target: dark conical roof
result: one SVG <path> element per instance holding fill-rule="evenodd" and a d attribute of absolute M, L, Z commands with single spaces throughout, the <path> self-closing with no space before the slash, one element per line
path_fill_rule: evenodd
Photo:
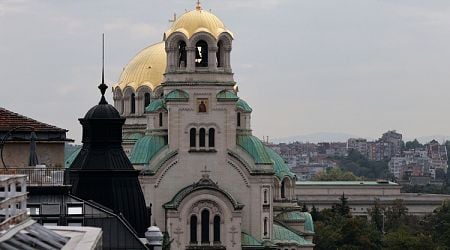
<path fill-rule="evenodd" d="M 99 87 L 102 94 L 101 102 L 88 111 L 84 118 L 79 119 L 83 127 L 83 146 L 80 152 L 73 162 L 69 170 L 72 193 L 81 198 L 87 200 L 92 200 L 111 209 L 118 214 L 122 214 L 125 218 L 136 231 L 139 236 L 143 237 L 146 230 L 150 223 L 150 220 L 143 194 L 138 178 L 139 171 L 135 170 L 122 148 L 122 127 L 125 121 L 114 107 L 106 102 L 104 97 L 104 93 L 107 87 L 102 83 Z"/>
<path fill-rule="evenodd" d="M 104 96 L 105 92 L 107 88 L 106 84 L 103 83 L 98 86 L 99 90 L 100 89 L 102 96 L 100 101 L 99 104 L 91 108 L 86 114 L 84 118 L 85 119 L 121 119 L 119 112 L 111 105 L 107 102 Z"/>

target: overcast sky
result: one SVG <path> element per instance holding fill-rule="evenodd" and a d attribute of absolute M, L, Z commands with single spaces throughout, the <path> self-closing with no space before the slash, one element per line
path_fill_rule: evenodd
<path fill-rule="evenodd" d="M 204 9 L 211 9 L 235 35 L 232 54 L 232 65 L 240 91 L 239 95 L 253 107 L 252 126 L 256 136 L 281 137 L 319 132 L 337 132 L 375 138 L 388 129 L 396 129 L 408 137 L 439 134 L 450 136 L 450 1 L 445 0 L 227 0 L 202 0 Z M 106 78 L 109 85 L 117 81 L 124 66 L 142 48 L 162 40 L 163 33 L 168 27 L 174 12 L 181 14 L 194 8 L 195 0 L 0 0 L 0 106 L 36 119 L 70 130 L 68 136 L 79 141 L 81 134 L 81 127 L 78 121 L 99 99 L 98 85 L 101 78 L 101 33 L 106 32 Z M 109 88 L 108 101 L 113 99 Z"/>

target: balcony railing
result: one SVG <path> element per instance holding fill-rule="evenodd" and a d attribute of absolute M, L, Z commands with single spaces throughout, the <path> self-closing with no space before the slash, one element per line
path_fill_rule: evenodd
<path fill-rule="evenodd" d="M 28 186 L 58 186 L 64 184 L 64 168 L 58 168 L 36 167 L 21 167 L 17 168 L 6 168 L 0 169 L 0 175 L 27 175 L 26 182 Z"/>

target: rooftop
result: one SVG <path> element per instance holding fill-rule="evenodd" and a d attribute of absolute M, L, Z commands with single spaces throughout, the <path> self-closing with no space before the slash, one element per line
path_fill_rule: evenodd
<path fill-rule="evenodd" d="M 69 131 L 58 127 L 34 120 L 34 119 L 15 113 L 4 108 L 0 107 L 0 131 L 9 131 L 14 128 L 19 127 L 29 127 L 27 128 L 22 128 L 17 131 L 31 131 L 32 129 L 36 131 L 41 131 L 64 132 Z"/>

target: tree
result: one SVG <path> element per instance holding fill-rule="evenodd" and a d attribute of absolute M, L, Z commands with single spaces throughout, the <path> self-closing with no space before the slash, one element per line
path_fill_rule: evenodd
<path fill-rule="evenodd" d="M 435 210 L 435 212 L 428 219 L 428 224 L 431 229 L 433 239 L 438 245 L 443 247 L 445 246 L 450 247 L 450 206 L 449 201 L 445 201 L 441 207 Z M 439 248 L 442 249 L 450 249 L 448 248 Z"/>
<path fill-rule="evenodd" d="M 383 246 L 387 249 L 394 250 L 417 249 L 425 250 L 430 249 L 430 250 L 435 249 L 435 245 L 432 239 L 429 235 L 421 234 L 416 235 L 408 231 L 405 227 L 402 227 L 397 230 L 387 233 L 385 237 L 383 242 Z"/>
<path fill-rule="evenodd" d="M 398 200 L 394 200 L 394 204 L 388 208 L 385 214 L 386 214 L 386 218 L 385 225 L 386 230 L 394 230 L 398 228 L 402 225 L 404 225 L 407 220 L 407 214 L 408 210 L 401 199 L 396 199 Z"/>
<path fill-rule="evenodd" d="M 301 211 L 304 212 L 308 212 L 308 208 L 307 208 L 306 204 L 303 204 Z"/>
<path fill-rule="evenodd" d="M 371 222 L 379 231 L 384 233 L 384 224 L 385 208 L 380 204 L 380 200 L 377 198 L 375 198 L 373 207 L 369 209 L 368 213 L 369 213 L 371 220 Z"/>
<path fill-rule="evenodd" d="M 339 214 L 339 215 L 348 217 L 349 216 L 351 217 L 350 213 L 350 209 L 348 205 L 348 198 L 344 196 L 346 195 L 343 193 L 339 200 L 342 201 L 339 203 L 334 205 L 333 210 Z"/>
<path fill-rule="evenodd" d="M 333 168 L 327 170 L 318 172 L 313 178 L 314 181 L 356 181 L 360 179 L 360 178 L 356 176 L 352 173 L 347 171 L 343 171 L 342 169 L 338 168 Z"/>
<path fill-rule="evenodd" d="M 414 141 L 409 141 L 405 143 L 405 149 L 407 150 L 419 148 L 423 148 L 424 146 L 424 145 L 420 143 L 417 139 L 412 140 Z"/>
<path fill-rule="evenodd" d="M 313 205 L 310 213 L 312 217 L 313 221 L 317 221 L 318 219 L 319 212 L 317 208 L 316 209 L 315 205 Z"/>
<path fill-rule="evenodd" d="M 316 244 L 315 249 L 319 250 L 326 249 L 381 249 L 382 241 L 382 235 L 377 229 L 364 218 L 346 216 L 342 216 L 337 212 L 330 209 L 324 209 L 319 212 L 318 220 L 316 222 L 314 242 Z"/>

